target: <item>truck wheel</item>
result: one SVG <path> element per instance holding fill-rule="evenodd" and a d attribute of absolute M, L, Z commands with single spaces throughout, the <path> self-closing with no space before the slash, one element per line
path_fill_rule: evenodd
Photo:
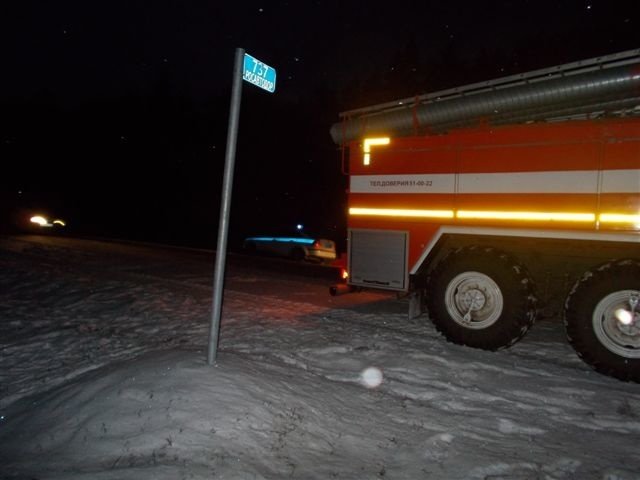
<path fill-rule="evenodd" d="M 525 269 L 514 261 L 510 256 L 491 247 L 472 246 L 461 248 L 451 253 L 439 263 L 430 276 L 426 292 L 426 301 L 429 315 L 436 328 L 451 342 L 487 350 L 495 350 L 511 346 L 523 337 L 534 322 L 536 300 L 533 283 Z"/>
<path fill-rule="evenodd" d="M 640 262 L 635 260 L 618 260 L 606 263 L 591 271 L 586 272 L 574 285 L 565 303 L 564 319 L 568 340 L 580 357 L 598 372 L 626 381 L 640 382 Z"/>

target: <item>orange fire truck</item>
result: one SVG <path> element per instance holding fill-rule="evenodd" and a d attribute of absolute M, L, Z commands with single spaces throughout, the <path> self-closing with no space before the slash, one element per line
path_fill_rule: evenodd
<path fill-rule="evenodd" d="M 410 298 L 410 315 L 417 315 L 424 307 L 435 326 L 450 342 L 490 350 L 508 347 L 523 337 L 538 316 L 563 317 L 568 339 L 579 356 L 598 371 L 621 379 L 640 382 L 640 50 L 634 50 L 346 112 L 331 129 L 332 139 L 342 147 L 343 170 L 349 175 L 348 202 L 348 289 L 375 288 L 401 292 Z"/>

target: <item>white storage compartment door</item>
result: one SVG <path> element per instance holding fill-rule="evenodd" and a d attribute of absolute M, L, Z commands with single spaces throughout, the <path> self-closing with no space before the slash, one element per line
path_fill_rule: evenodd
<path fill-rule="evenodd" d="M 408 271 L 407 267 L 409 239 L 409 232 L 403 231 L 352 229 L 349 233 L 349 284 L 357 286 L 402 291 L 406 291 L 408 287 Z"/>

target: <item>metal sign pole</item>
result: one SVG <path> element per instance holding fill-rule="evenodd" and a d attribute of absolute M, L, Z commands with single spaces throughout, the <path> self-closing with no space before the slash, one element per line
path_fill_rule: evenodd
<path fill-rule="evenodd" d="M 225 164 L 219 223 L 214 280 L 213 305 L 209 336 L 207 363 L 212 366 L 216 360 L 219 335 L 223 293 L 228 230 L 236 148 L 242 90 L 243 73 L 244 49 L 238 47 L 235 52 L 235 58 L 227 140 L 225 159 Z"/>

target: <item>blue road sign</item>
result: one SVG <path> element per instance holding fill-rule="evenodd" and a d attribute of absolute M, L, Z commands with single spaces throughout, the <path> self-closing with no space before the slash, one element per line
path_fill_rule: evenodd
<path fill-rule="evenodd" d="M 276 70 L 248 54 L 244 53 L 243 80 L 253 84 L 271 93 L 275 92 L 276 78 Z"/>

